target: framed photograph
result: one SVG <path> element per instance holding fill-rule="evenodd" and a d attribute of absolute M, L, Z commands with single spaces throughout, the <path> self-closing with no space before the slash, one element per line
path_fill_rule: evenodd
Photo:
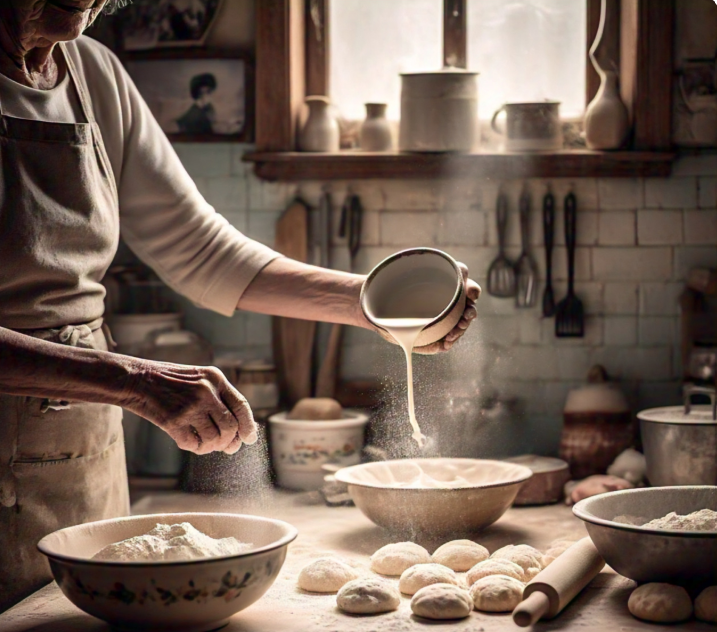
<path fill-rule="evenodd" d="M 161 127 L 172 141 L 187 142 L 235 141 L 250 142 L 253 138 L 253 66 L 248 56 L 209 50 L 195 50 L 190 53 L 186 51 L 154 51 L 150 53 L 125 55 L 123 60 L 128 71 Z"/>
<path fill-rule="evenodd" d="M 223 0 L 136 0 L 122 11 L 120 25 L 122 45 L 125 51 L 149 50 L 159 48 L 203 46 Z"/>

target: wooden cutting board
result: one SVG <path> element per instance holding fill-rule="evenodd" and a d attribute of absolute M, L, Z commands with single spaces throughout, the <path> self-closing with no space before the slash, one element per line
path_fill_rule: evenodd
<path fill-rule="evenodd" d="M 299 399 L 312 396 L 312 357 L 316 327 L 316 322 L 278 317 L 273 318 L 273 348 L 280 390 L 284 405 L 291 408 Z M 309 208 L 299 200 L 295 200 L 280 217 L 276 224 L 275 250 L 288 257 L 306 263 L 309 257 Z"/>

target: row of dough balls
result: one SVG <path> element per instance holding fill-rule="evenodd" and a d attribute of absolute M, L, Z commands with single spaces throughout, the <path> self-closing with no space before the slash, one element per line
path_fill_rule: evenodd
<path fill-rule="evenodd" d="M 370 567 L 374 572 L 393 577 L 400 577 L 398 590 L 390 583 L 375 577 L 359 577 L 357 570 L 337 558 L 320 558 L 308 564 L 299 575 L 298 584 L 301 589 L 312 592 L 333 593 L 338 591 L 337 604 L 342 610 L 354 614 L 374 614 L 398 609 L 401 593 L 412 596 L 411 607 L 415 615 L 435 619 L 453 619 L 468 616 L 473 607 L 479 610 L 491 612 L 504 612 L 512 610 L 521 601 L 524 585 L 574 542 L 562 541 L 553 543 L 545 554 L 527 545 L 508 545 L 490 555 L 486 548 L 470 540 L 458 540 L 442 545 L 431 556 L 426 549 L 412 542 L 405 542 L 386 545 L 372 555 Z M 466 570 L 467 591 L 456 573 Z"/>
<path fill-rule="evenodd" d="M 646 621 L 658 623 L 678 623 L 688 620 L 693 615 L 693 603 L 687 591 L 682 587 L 664 583 L 648 583 L 637 588 L 632 592 L 628 601 L 628 609 L 633 616 Z M 694 601 L 694 614 L 697 619 L 710 623 L 717 623 L 717 586 L 710 586 L 702 591 Z"/>

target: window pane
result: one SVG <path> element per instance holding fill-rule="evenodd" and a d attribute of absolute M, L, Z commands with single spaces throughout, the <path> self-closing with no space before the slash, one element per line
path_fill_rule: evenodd
<path fill-rule="evenodd" d="M 580 117 L 585 109 L 586 25 L 586 0 L 468 0 L 468 68 L 479 72 L 479 112 L 482 119 L 489 119 L 495 110 L 504 102 L 529 101 L 548 99 L 561 101 L 561 118 Z"/>
<path fill-rule="evenodd" d="M 330 96 L 343 117 L 358 120 L 365 118 L 364 104 L 368 102 L 384 102 L 389 104 L 387 116 L 397 121 L 400 113 L 400 72 L 436 70 L 442 66 L 442 0 L 332 0 L 330 7 L 331 54 L 330 59 Z"/>

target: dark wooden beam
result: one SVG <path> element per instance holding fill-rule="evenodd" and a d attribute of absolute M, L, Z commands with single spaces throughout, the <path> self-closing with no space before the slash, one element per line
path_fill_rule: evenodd
<path fill-rule="evenodd" d="M 444 0 L 443 37 L 443 49 L 444 65 L 462 68 L 467 68 L 467 0 Z"/>
<path fill-rule="evenodd" d="M 256 83 L 256 146 L 260 151 L 290 151 L 295 148 L 296 130 L 305 94 L 305 75 L 304 0 L 261 0 L 256 7 L 257 30 L 256 53 L 257 62 Z"/>
<path fill-rule="evenodd" d="M 306 96 L 314 95 L 329 96 L 330 49 L 329 8 L 330 0 L 306 0 Z"/>

